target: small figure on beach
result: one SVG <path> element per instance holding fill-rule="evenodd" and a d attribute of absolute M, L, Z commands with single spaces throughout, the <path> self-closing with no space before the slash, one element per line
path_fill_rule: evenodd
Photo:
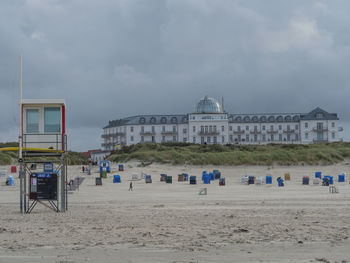
<path fill-rule="evenodd" d="M 130 183 L 128 192 L 129 191 L 133 191 L 133 186 L 131 181 Z"/>
<path fill-rule="evenodd" d="M 84 174 L 85 170 L 85 166 L 82 166 L 82 171 Z"/>

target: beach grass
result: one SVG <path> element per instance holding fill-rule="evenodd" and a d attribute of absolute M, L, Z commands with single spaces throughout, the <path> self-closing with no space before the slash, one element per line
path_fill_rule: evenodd
<path fill-rule="evenodd" d="M 128 146 L 114 152 L 109 156 L 109 160 L 117 162 L 125 162 L 131 160 L 137 160 L 143 163 L 150 163 L 154 162 L 172 164 L 176 165 L 179 164 L 205 165 L 211 164 L 214 165 L 292 165 L 306 164 L 311 165 L 320 165 L 334 164 L 343 161 L 350 156 L 350 143 L 340 142 L 338 143 L 310 144 L 311 145 L 291 144 L 244 145 L 203 145 L 184 143 L 169 143 L 159 144 L 151 143 Z"/>

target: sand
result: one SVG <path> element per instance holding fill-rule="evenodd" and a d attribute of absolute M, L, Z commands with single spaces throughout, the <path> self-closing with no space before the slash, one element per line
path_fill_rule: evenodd
<path fill-rule="evenodd" d="M 69 210 L 65 213 L 55 213 L 40 204 L 28 215 L 20 215 L 19 210 L 19 180 L 16 178 L 14 187 L 4 186 L 5 178 L 0 176 L 0 262 L 340 262 L 350 262 L 350 243 L 349 239 L 350 205 L 349 164 L 345 163 L 329 166 L 293 166 L 289 167 L 243 166 L 238 167 L 190 166 L 185 167 L 154 164 L 147 167 L 137 167 L 136 161 L 125 164 L 125 172 L 117 172 L 117 165 L 113 166 L 109 178 L 103 180 L 103 186 L 95 186 L 95 178 L 98 174 L 98 167 L 94 167 L 92 175 L 84 175 L 81 171 L 81 166 L 69 166 L 69 177 L 82 176 L 86 178 L 80 188 L 69 195 Z M 315 170 L 335 176 L 340 173 L 346 173 L 346 183 L 335 183 L 339 190 L 339 194 L 330 194 L 328 187 L 301 184 L 303 175 L 308 175 L 313 179 Z M 217 181 L 209 185 L 203 185 L 200 180 L 202 171 L 219 169 L 226 180 L 226 186 L 219 186 Z M 240 185 L 241 175 L 250 174 L 257 176 L 264 176 L 271 172 L 273 185 Z M 142 172 L 152 175 L 153 184 L 145 184 L 144 180 L 133 182 L 134 191 L 128 191 L 131 174 L 137 172 L 140 176 Z M 198 185 L 190 185 L 186 182 L 177 182 L 177 175 L 184 172 L 197 176 Z M 287 181 L 285 187 L 277 187 L 276 177 L 281 176 L 286 172 L 290 172 L 292 181 Z M 160 183 L 160 173 L 166 173 L 173 176 L 173 184 Z M 122 184 L 112 184 L 112 174 L 121 174 Z M 199 189 L 207 187 L 208 195 L 198 195 Z M 0 170 L 10 168 L 1 165 Z"/>

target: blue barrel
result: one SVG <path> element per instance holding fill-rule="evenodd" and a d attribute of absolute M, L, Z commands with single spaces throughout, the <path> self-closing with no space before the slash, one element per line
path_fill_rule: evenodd
<path fill-rule="evenodd" d="M 203 179 L 203 183 L 206 184 L 210 184 L 210 177 L 207 173 L 206 175 L 204 175 Z"/>
<path fill-rule="evenodd" d="M 254 184 L 255 178 L 255 176 L 248 176 L 248 184 Z"/>
<path fill-rule="evenodd" d="M 145 178 L 145 183 L 152 183 L 152 180 L 151 175 L 146 175 Z"/>
<path fill-rule="evenodd" d="M 339 176 L 338 174 L 338 182 L 345 182 L 345 175 L 344 174 L 340 174 Z"/>
<path fill-rule="evenodd" d="M 272 184 L 272 176 L 266 176 L 266 184 Z"/>
<path fill-rule="evenodd" d="M 119 172 L 120 171 L 124 171 L 124 165 L 123 164 L 119 164 L 118 167 Z"/>
<path fill-rule="evenodd" d="M 11 176 L 10 175 L 7 179 L 7 185 L 10 186 L 14 186 L 14 178 Z"/>
<path fill-rule="evenodd" d="M 278 187 L 283 187 L 284 185 L 284 181 L 281 177 L 278 181 Z"/>
<path fill-rule="evenodd" d="M 302 180 L 302 184 L 305 185 L 309 185 L 309 177 L 308 176 L 304 176 Z"/>
<path fill-rule="evenodd" d="M 120 175 L 114 175 L 113 178 L 113 183 L 121 183 L 121 179 Z"/>
<path fill-rule="evenodd" d="M 328 178 L 329 182 L 330 185 L 334 184 L 333 176 L 327 176 L 329 175 L 325 176 L 324 177 L 324 178 Z"/>
<path fill-rule="evenodd" d="M 215 174 L 213 173 L 209 173 L 209 177 L 211 181 L 214 181 L 215 179 Z"/>
<path fill-rule="evenodd" d="M 190 181 L 190 184 L 196 184 L 196 176 L 190 176 L 190 180 L 189 178 Z"/>
<path fill-rule="evenodd" d="M 320 171 L 316 172 L 315 173 L 315 178 L 318 178 L 322 179 L 322 172 L 318 172 Z"/>

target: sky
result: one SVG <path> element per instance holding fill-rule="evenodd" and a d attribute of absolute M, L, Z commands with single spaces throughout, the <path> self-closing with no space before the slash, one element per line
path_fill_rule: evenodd
<path fill-rule="evenodd" d="M 71 150 L 84 151 L 101 147 L 102 128 L 111 120 L 142 114 L 180 114 L 192 112 L 196 103 L 206 95 L 220 100 L 224 97 L 226 111 L 230 113 L 285 113 L 292 112 L 306 113 L 317 107 L 338 115 L 344 131 L 342 135 L 346 141 L 350 141 L 350 113 L 349 109 L 350 87 L 350 15 L 350 0 L 292 0 L 100 0 L 1 0 L 0 8 L 0 141 L 17 141 L 19 124 L 18 102 L 19 94 L 19 55 L 23 54 L 23 98 L 57 98 L 66 100 L 68 145 Z"/>

